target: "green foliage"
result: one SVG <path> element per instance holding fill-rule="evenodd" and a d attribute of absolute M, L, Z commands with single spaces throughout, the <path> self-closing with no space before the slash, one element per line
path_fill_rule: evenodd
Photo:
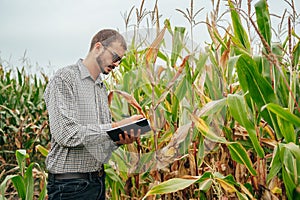
<path fill-rule="evenodd" d="M 4 70 L 0 62 L 0 89 L 1 93 L 0 100 L 0 154 L 7 163 L 16 163 L 14 156 L 11 152 L 14 152 L 18 149 L 26 149 L 32 160 L 37 162 L 45 160 L 40 154 L 36 154 L 35 145 L 40 144 L 43 146 L 47 145 L 49 141 L 49 137 L 48 118 L 45 104 L 43 98 L 43 93 L 47 83 L 47 77 L 42 74 L 43 80 L 35 75 L 27 75 L 24 68 L 20 69 L 4 71 Z"/>
<path fill-rule="evenodd" d="M 255 5 L 256 14 L 259 31 L 261 33 L 268 44 L 271 45 L 271 25 L 270 16 L 267 3 L 266 0 L 259 0 Z"/>
<path fill-rule="evenodd" d="M 207 19 L 207 28 L 212 40 L 202 52 L 198 51 L 194 46 L 190 47 L 187 42 L 188 34 L 184 27 L 173 27 L 168 19 L 164 27 L 151 42 L 146 38 L 140 38 L 140 33 L 135 32 L 129 49 L 118 71 L 107 79 L 107 88 L 113 92 L 119 91 L 118 95 L 113 95 L 110 107 L 114 120 L 119 120 L 125 116 L 142 112 L 149 120 L 153 131 L 142 137 L 139 143 L 121 146 L 112 156 L 109 164 L 105 166 L 107 191 L 110 199 L 122 199 L 147 198 L 151 196 L 164 199 L 173 199 L 179 196 L 189 199 L 221 199 L 225 197 L 236 199 L 268 199 L 269 197 L 295 199 L 299 197 L 300 152 L 299 147 L 300 107 L 299 52 L 299 38 L 294 31 L 286 36 L 286 41 L 273 43 L 272 38 L 272 25 L 266 0 L 260 0 L 254 5 L 255 11 L 241 12 L 240 6 L 233 1 L 228 0 L 228 8 L 232 22 L 225 32 L 221 31 L 217 20 L 218 14 L 217 9 L 213 11 L 211 19 Z M 1 186 L 1 195 L 5 192 L 5 186 L 12 180 L 20 198 L 32 197 L 32 168 L 37 165 L 31 164 L 26 168 L 21 152 L 17 150 L 17 160 L 11 155 L 18 149 L 24 148 L 32 160 L 42 163 L 48 152 L 49 133 L 45 105 L 42 99 L 42 94 L 47 83 L 47 77 L 42 81 L 35 76 L 26 76 L 24 69 L 16 71 L 16 76 L 12 76 L 12 70 L 5 72 L 1 67 L 0 74 L 0 87 L 1 91 L 0 104 L 1 127 L 0 132 L 1 154 L 4 161 L 20 166 L 21 174 L 5 174 Z M 193 14 L 193 1 L 191 1 L 191 9 L 186 12 L 180 11 L 191 23 L 191 33 L 196 25 L 194 18 L 202 9 Z M 253 43 L 253 35 L 259 39 L 261 44 Z M 262 51 L 253 52 L 254 48 Z"/>
<path fill-rule="evenodd" d="M 11 180 L 18 194 L 18 197 L 23 200 L 30 200 L 34 199 L 35 184 L 34 181 L 33 172 L 33 168 L 35 167 L 40 170 L 42 170 L 41 169 L 38 163 L 30 163 L 28 167 L 26 165 L 26 161 L 29 157 L 29 156 L 26 152 L 26 150 L 17 150 L 15 155 L 18 163 L 19 174 L 9 175 L 8 175 L 1 184 L 0 187 L 1 195 L 0 193 L 0 198 L 1 200 L 5 200 L 6 198 L 5 192 L 6 193 L 5 189 L 9 180 Z M 39 186 L 41 186 L 42 187 L 40 192 L 37 199 L 41 200 L 45 199 L 46 193 L 46 177 L 44 173 L 42 171 Z"/>

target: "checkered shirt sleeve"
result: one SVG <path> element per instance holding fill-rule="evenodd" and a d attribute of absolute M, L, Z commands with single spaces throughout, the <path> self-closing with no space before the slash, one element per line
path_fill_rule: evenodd
<path fill-rule="evenodd" d="M 80 60 L 76 65 L 70 66 L 58 71 L 48 84 L 44 95 L 49 117 L 51 137 L 51 149 L 46 160 L 46 164 L 49 171 L 53 173 L 80 172 L 90 172 L 99 170 L 103 163 L 108 162 L 112 152 L 118 147 L 109 137 L 106 132 L 111 126 L 111 116 L 108 105 L 107 94 L 106 88 L 99 78 L 94 81 Z"/>

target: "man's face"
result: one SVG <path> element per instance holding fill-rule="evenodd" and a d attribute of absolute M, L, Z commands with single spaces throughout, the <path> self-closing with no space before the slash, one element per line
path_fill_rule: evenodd
<path fill-rule="evenodd" d="M 101 71 L 101 73 L 105 74 L 109 74 L 110 72 L 111 71 L 120 64 L 121 60 L 124 55 L 125 51 L 122 47 L 119 42 L 112 42 L 110 46 L 104 47 L 106 46 L 102 46 L 102 47 L 104 50 L 96 59 L 98 65 Z"/>

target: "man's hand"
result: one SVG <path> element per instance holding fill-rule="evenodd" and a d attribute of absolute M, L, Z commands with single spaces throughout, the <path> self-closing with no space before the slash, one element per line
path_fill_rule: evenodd
<path fill-rule="evenodd" d="M 124 131 L 124 139 L 122 135 L 123 134 L 119 134 L 119 138 L 120 140 L 116 142 L 116 143 L 120 145 L 124 144 L 128 144 L 132 143 L 137 140 L 139 140 L 141 131 L 139 128 L 138 131 L 136 135 L 135 136 L 134 131 L 132 128 L 130 131 L 130 135 L 126 132 L 128 131 Z"/>
<path fill-rule="evenodd" d="M 139 129 L 137 133 L 134 133 L 134 131 L 132 128 L 130 131 L 130 134 L 125 131 L 124 132 L 124 138 L 121 133 L 120 135 L 119 133 L 119 139 L 121 139 L 117 142 L 116 143 L 120 145 L 124 144 L 128 144 L 132 143 L 137 140 L 139 140 L 140 134 L 141 134 L 141 130 Z M 112 124 L 112 128 L 113 128 L 127 124 L 138 120 L 143 118 L 143 115 L 134 115 L 130 117 L 117 122 L 113 122 Z"/>

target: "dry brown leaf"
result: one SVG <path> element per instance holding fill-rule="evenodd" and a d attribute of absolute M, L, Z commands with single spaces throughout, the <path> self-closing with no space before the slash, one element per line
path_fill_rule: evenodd
<path fill-rule="evenodd" d="M 126 101 L 131 105 L 137 109 L 139 113 L 145 117 L 145 113 L 144 115 L 142 108 L 136 100 L 136 99 L 126 92 L 118 90 L 114 90 L 110 92 L 114 92 L 120 95 L 125 98 Z"/>
<path fill-rule="evenodd" d="M 146 63 L 155 63 L 157 56 L 158 50 L 162 40 L 163 40 L 166 28 L 168 27 L 164 26 L 164 28 L 162 30 L 155 39 L 150 46 L 147 52 L 146 53 Z"/>
<path fill-rule="evenodd" d="M 113 97 L 113 92 L 111 90 L 108 96 L 108 103 L 110 107 Z"/>
<path fill-rule="evenodd" d="M 175 83 L 175 82 L 179 76 L 182 72 L 185 66 L 185 65 L 189 58 L 189 55 L 185 57 L 182 62 L 178 70 L 175 75 L 172 79 L 167 86 L 165 90 L 157 102 L 156 106 L 154 107 L 155 111 L 156 109 L 160 103 L 164 100 L 169 92 L 169 91 L 171 88 Z"/>
<path fill-rule="evenodd" d="M 191 127 L 191 123 L 186 124 L 178 128 L 176 132 L 173 135 L 168 145 L 158 151 L 157 156 L 158 160 L 157 167 L 160 169 L 167 165 L 175 160 L 178 155 L 177 156 L 177 151 L 180 143 L 183 142 L 186 138 L 190 128 Z"/>

